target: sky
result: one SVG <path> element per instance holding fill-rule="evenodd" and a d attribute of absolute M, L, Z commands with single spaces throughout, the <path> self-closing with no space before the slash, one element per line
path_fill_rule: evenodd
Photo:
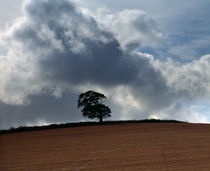
<path fill-rule="evenodd" d="M 91 90 L 105 94 L 107 98 L 106 104 L 111 108 L 112 112 L 111 120 L 144 119 L 171 119 L 199 123 L 210 123 L 210 117 L 210 10 L 210 0 L 171 1 L 167 0 L 120 0 L 99 0 L 15 0 L 1 0 L 0 13 L 0 129 L 6 129 L 11 127 L 41 125 L 45 124 L 87 121 L 77 107 L 77 100 L 80 93 Z"/>

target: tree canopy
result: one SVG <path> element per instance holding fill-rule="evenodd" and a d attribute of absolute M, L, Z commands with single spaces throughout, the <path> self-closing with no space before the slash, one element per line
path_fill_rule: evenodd
<path fill-rule="evenodd" d="M 111 111 L 109 107 L 103 104 L 105 102 L 106 98 L 107 97 L 103 94 L 96 92 L 92 91 L 88 91 L 84 93 L 82 93 L 80 94 L 78 100 L 78 108 L 81 107 L 83 107 L 84 108 L 80 111 L 82 112 L 84 117 L 87 117 L 91 119 L 95 119 L 95 118 L 99 119 L 100 122 L 103 122 L 103 118 L 106 118 L 104 119 L 111 117 Z"/>

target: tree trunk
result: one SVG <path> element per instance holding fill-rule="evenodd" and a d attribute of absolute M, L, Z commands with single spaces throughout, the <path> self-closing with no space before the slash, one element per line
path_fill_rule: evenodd
<path fill-rule="evenodd" d="M 100 123 L 104 122 L 103 121 L 103 117 L 101 115 L 100 117 L 99 120 L 100 118 Z"/>

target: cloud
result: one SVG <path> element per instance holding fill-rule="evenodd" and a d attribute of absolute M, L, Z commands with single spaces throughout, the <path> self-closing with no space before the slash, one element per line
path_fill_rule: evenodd
<path fill-rule="evenodd" d="M 191 105 L 187 106 L 188 105 L 183 105 L 183 104 L 179 102 L 174 102 L 176 103 L 173 103 L 168 107 L 160 111 L 161 112 L 151 114 L 148 118 L 153 119 L 168 119 L 168 120 L 176 118 L 174 119 L 182 121 L 192 122 L 196 123 L 197 122 L 202 123 L 206 123 L 208 122 L 207 117 L 192 109 L 194 108 Z"/>
<path fill-rule="evenodd" d="M 174 59 L 169 58 L 165 61 L 155 60 L 151 57 L 151 64 L 158 70 L 159 70 L 166 79 L 168 87 L 177 93 L 182 93 L 182 95 L 186 95 L 189 98 L 193 99 L 200 98 L 205 98 L 203 97 L 209 98 L 210 96 L 210 74 L 209 76 L 210 70 L 210 55 L 206 55 L 201 57 L 201 58 L 185 64 L 172 60 Z"/>
<path fill-rule="evenodd" d="M 83 119 L 81 114 L 77 107 L 76 101 L 78 97 L 78 93 L 69 90 L 64 92 L 63 91 L 62 98 L 57 98 L 49 91 L 42 92 L 42 94 L 36 95 L 32 95 L 28 97 L 30 101 L 31 102 L 27 105 L 16 105 L 6 104 L 1 102 L 0 105 L 1 109 L 0 118 L 0 129 L 4 128 L 17 127 L 21 125 L 36 125 L 54 123 L 62 123 L 79 121 Z"/>
<path fill-rule="evenodd" d="M 149 66 L 146 58 L 140 57 L 137 58 L 128 52 L 120 48 L 120 43 L 110 31 L 106 31 L 99 27 L 96 21 L 91 16 L 85 16 L 76 9 L 74 5 L 65 0 L 61 1 L 43 1 L 28 1 L 25 5 L 25 17 L 18 20 L 3 37 L 8 44 L 9 50 L 7 55 L 2 63 L 2 68 L 6 66 L 3 75 L 6 79 L 3 79 L 1 95 L 3 101 L 7 103 L 24 103 L 25 98 L 29 95 L 38 93 L 43 87 L 47 86 L 54 87 L 62 85 L 78 85 L 88 83 L 88 82 L 105 86 L 112 86 L 126 84 L 136 80 L 141 70 L 147 70 L 152 72 L 153 68 Z M 14 95 L 8 95 L 8 92 L 14 93 Z M 147 71 L 142 71 L 142 73 L 147 73 Z M 141 77 L 142 81 L 144 82 L 143 77 Z M 155 73 L 151 76 L 155 77 Z M 14 81 L 17 84 L 13 85 Z"/>
<path fill-rule="evenodd" d="M 155 46 L 156 43 L 162 38 L 162 34 L 159 29 L 158 26 L 152 18 L 148 17 L 146 13 L 144 11 L 138 10 L 132 9 L 134 10 L 124 10 L 120 12 L 112 13 L 108 10 L 106 8 L 102 8 L 97 10 L 97 15 L 92 14 L 92 15 L 98 22 L 101 26 L 106 28 L 106 30 L 110 30 L 114 35 L 116 39 L 120 42 L 121 48 L 127 50 L 127 51 L 136 50 L 142 46 Z"/>
<path fill-rule="evenodd" d="M 155 113 L 156 116 L 168 118 L 173 116 L 168 112 L 174 110 L 177 103 L 181 103 L 183 99 L 183 94 L 187 94 L 185 100 L 208 93 L 209 77 L 205 69 L 209 68 L 209 56 L 204 56 L 200 60 L 185 64 L 178 63 L 170 59 L 167 61 L 156 60 L 152 55 L 139 52 L 142 46 L 154 46 L 153 42 L 158 41 L 162 35 L 155 21 L 142 11 L 136 10 L 125 10 L 121 12 L 111 14 L 107 12 L 100 11 L 95 14 L 82 10 L 67 0 L 29 0 L 24 2 L 24 16 L 15 20 L 13 25 L 1 35 L 0 41 L 3 49 L 8 53 L 2 53 L 0 57 L 0 100 L 2 127 L 8 127 L 14 125 L 24 125 L 43 122 L 48 123 L 74 121 L 83 119 L 80 115 L 75 103 L 80 92 L 91 89 L 105 93 L 110 101 L 106 102 L 111 106 L 114 119 L 138 119 L 147 118 Z M 178 111 L 188 118 L 187 112 L 181 112 L 182 107 Z M 198 85 L 198 81 L 203 81 L 202 85 Z M 178 116 L 177 112 L 174 117 Z M 192 86 L 188 84 L 192 82 Z"/>
<path fill-rule="evenodd" d="M 9 0 L 3 0 L 1 1 L 0 12 L 0 17 L 1 15 L 0 24 L 0 30 L 5 30 L 5 22 L 7 26 L 9 23 L 10 25 L 10 21 L 19 15 L 21 15 L 21 9 L 20 11 L 21 5 L 21 4 L 23 0 L 15 0 L 17 1 Z M 12 10 L 8 12 L 8 10 L 10 10 L 11 8 Z"/>

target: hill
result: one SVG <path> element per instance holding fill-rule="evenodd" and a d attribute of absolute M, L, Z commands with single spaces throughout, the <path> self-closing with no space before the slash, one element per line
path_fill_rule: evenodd
<path fill-rule="evenodd" d="M 206 124 L 196 124 L 169 122 L 162 122 L 160 123 L 136 123 L 114 124 L 76 127 L 44 130 L 28 132 L 21 132 L 13 134 L 0 134 L 0 170 L 88 170 L 151 170 L 210 170 L 210 125 Z"/>
<path fill-rule="evenodd" d="M 0 130 L 0 134 L 6 134 L 10 133 L 25 132 L 31 131 L 44 130 L 52 129 L 65 128 L 77 127 L 84 126 L 89 126 L 106 125 L 120 124 L 133 123 L 162 123 L 166 122 L 175 123 L 183 123 L 182 121 L 172 120 L 168 120 L 150 119 L 146 119 L 144 120 L 130 120 L 112 121 L 106 121 L 102 123 L 96 122 L 83 122 L 71 123 L 57 124 L 53 124 L 42 126 L 22 126 L 15 128 L 11 127 L 13 128 L 2 130 Z"/>

